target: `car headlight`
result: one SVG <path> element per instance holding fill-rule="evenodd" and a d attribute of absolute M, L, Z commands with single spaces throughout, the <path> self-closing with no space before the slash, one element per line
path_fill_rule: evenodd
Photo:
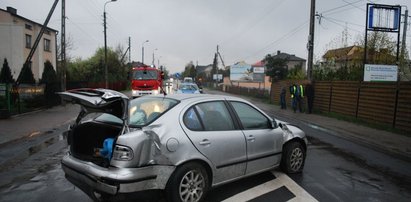
<path fill-rule="evenodd" d="M 153 95 L 155 95 L 159 94 L 159 90 L 153 90 Z"/>
<path fill-rule="evenodd" d="M 124 146 L 116 145 L 113 152 L 113 158 L 114 160 L 125 161 L 129 161 L 133 159 L 133 150 L 131 148 Z"/>

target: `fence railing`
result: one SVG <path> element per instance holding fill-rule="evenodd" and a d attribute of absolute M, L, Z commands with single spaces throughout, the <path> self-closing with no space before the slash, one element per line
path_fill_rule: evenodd
<path fill-rule="evenodd" d="M 314 83 L 315 94 L 314 103 L 314 110 L 322 112 L 331 112 L 356 118 L 369 123 L 385 124 L 394 128 L 411 132 L 411 82 L 398 82 L 382 83 L 351 81 L 321 81 Z M 289 94 L 289 86 L 293 83 L 305 85 L 308 81 L 281 81 L 272 83 L 271 99 L 275 103 L 279 103 L 280 88 L 285 87 L 287 90 L 287 105 L 290 105 L 291 101 Z"/>

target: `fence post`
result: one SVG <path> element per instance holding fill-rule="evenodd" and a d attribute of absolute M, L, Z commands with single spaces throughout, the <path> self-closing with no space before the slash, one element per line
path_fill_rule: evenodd
<path fill-rule="evenodd" d="M 329 98 L 329 103 L 328 112 L 331 112 L 332 99 L 333 85 L 333 81 L 331 81 L 330 93 Z"/>
<path fill-rule="evenodd" d="M 397 83 L 396 88 L 395 104 L 394 111 L 393 122 L 392 127 L 395 128 L 396 120 L 397 113 L 398 103 L 400 87 L 400 83 L 399 81 L 395 82 Z"/>
<path fill-rule="evenodd" d="M 361 88 L 363 83 L 361 82 L 363 81 L 360 81 L 358 86 L 357 95 L 356 111 L 356 113 L 355 117 L 358 118 L 359 105 L 360 97 Z"/>

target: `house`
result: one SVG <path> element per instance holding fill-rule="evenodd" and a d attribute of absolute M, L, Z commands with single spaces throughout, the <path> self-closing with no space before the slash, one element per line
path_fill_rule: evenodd
<path fill-rule="evenodd" d="M 196 74 L 199 80 L 201 78 L 203 80 L 211 80 L 212 78 L 212 73 L 213 65 L 211 64 L 207 65 L 204 66 L 198 65 L 194 68 L 196 69 Z"/>
<path fill-rule="evenodd" d="M 342 67 L 350 67 L 354 66 L 358 67 L 362 67 L 363 63 L 364 53 L 364 48 L 360 46 L 354 45 L 352 46 L 328 50 L 323 56 L 323 60 L 322 64 L 334 69 L 338 69 Z M 368 49 L 367 54 L 367 64 L 396 64 L 396 57 L 389 49 L 385 48 L 380 48 L 382 49 L 376 50 Z"/>
<path fill-rule="evenodd" d="M 17 79 L 24 64 L 41 29 L 42 25 L 38 23 L 17 14 L 17 9 L 8 6 L 6 10 L 0 9 L 0 60 L 3 64 L 4 59 L 7 58 L 14 79 Z M 34 77 L 37 81 L 41 78 L 44 68 L 44 64 L 47 60 L 51 62 L 54 68 L 56 68 L 57 58 L 56 50 L 58 45 L 56 44 L 58 31 L 47 27 L 32 58 L 32 66 L 31 66 Z"/>
<path fill-rule="evenodd" d="M 284 59 L 288 61 L 286 66 L 287 70 L 290 70 L 294 68 L 299 67 L 303 69 L 305 73 L 306 61 L 306 60 L 302 58 L 298 57 L 293 54 L 284 53 L 279 50 L 278 50 L 276 54 L 277 55 L 272 54 L 270 55 L 274 58 L 272 59 Z M 252 66 L 258 66 L 256 67 L 263 66 L 264 62 L 263 60 L 262 60 L 257 62 Z"/>
<path fill-rule="evenodd" d="M 323 56 L 323 64 L 328 64 L 328 66 L 334 69 L 338 69 L 342 67 L 355 66 L 364 64 L 363 63 L 363 48 L 359 46 L 353 45 L 355 46 L 351 46 L 342 48 L 328 50 Z"/>

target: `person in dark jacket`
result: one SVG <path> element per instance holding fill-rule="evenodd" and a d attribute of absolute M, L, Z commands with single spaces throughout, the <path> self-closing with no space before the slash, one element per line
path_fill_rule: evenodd
<path fill-rule="evenodd" d="M 280 99 L 281 109 L 286 109 L 286 88 L 283 86 L 282 86 L 280 94 Z"/>
<path fill-rule="evenodd" d="M 293 111 L 296 112 L 297 104 L 297 100 L 298 94 L 297 85 L 293 83 L 289 88 L 290 92 L 291 102 L 292 100 L 291 104 Z"/>
<path fill-rule="evenodd" d="M 306 86 L 307 106 L 308 104 L 308 113 L 310 114 L 312 113 L 313 103 L 315 94 L 314 85 L 313 87 L 313 82 L 310 81 Z"/>

